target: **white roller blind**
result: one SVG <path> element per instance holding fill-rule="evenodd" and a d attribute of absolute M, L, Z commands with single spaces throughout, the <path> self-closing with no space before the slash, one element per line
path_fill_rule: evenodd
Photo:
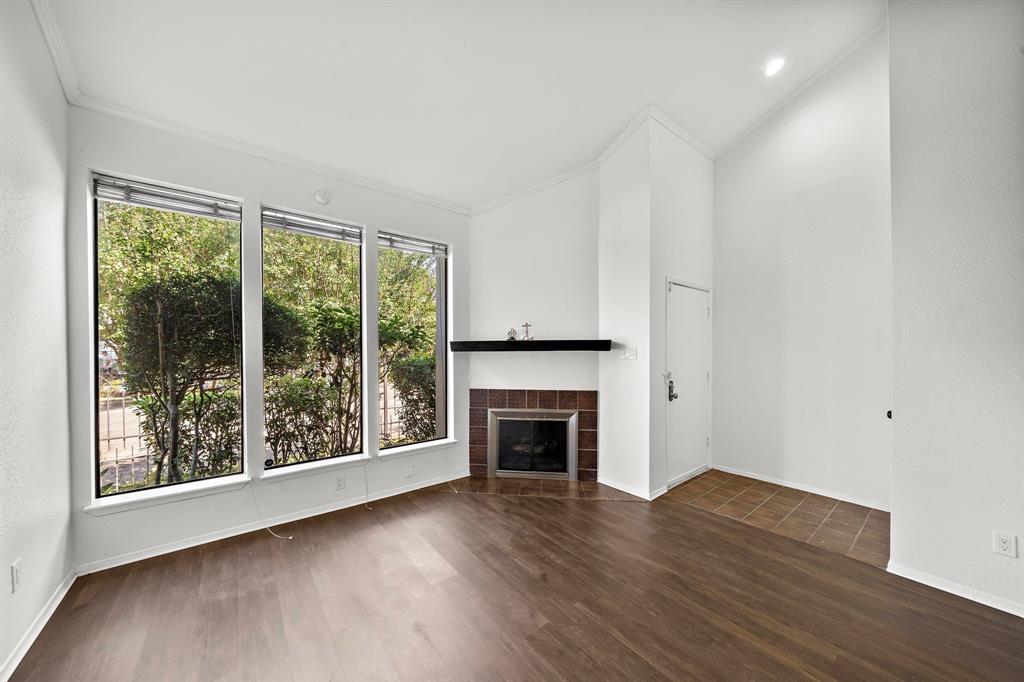
<path fill-rule="evenodd" d="M 201 216 L 237 221 L 241 221 L 241 204 L 236 201 L 188 191 L 175 189 L 98 174 L 93 174 L 94 196 L 98 199 L 148 207 L 189 213 Z"/>
<path fill-rule="evenodd" d="M 284 229 L 305 234 L 357 244 L 362 244 L 362 228 L 355 225 L 276 210 L 264 209 L 262 213 L 262 226 Z"/>

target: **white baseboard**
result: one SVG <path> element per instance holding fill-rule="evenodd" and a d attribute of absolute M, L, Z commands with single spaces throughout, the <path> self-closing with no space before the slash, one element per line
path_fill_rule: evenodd
<path fill-rule="evenodd" d="M 723 466 L 712 462 L 710 467 L 727 473 L 744 476 L 775 484 L 784 486 L 807 492 L 837 499 L 854 504 L 888 512 L 889 504 L 874 500 L 869 500 L 825 489 L 794 482 L 732 467 Z"/>
<path fill-rule="evenodd" d="M 454 475 L 438 477 L 372 493 L 367 496 L 360 496 L 284 514 L 176 541 L 79 565 L 77 569 L 77 575 L 83 575 L 162 555 L 250 532 L 323 514 L 351 507 L 464 477 L 463 472 Z"/>
<path fill-rule="evenodd" d="M 50 618 L 67 593 L 77 576 L 76 571 L 72 570 L 66 575 L 37 616 L 29 628 L 24 634 L 10 654 L 0 667 L 0 681 L 7 682 Z"/>
<path fill-rule="evenodd" d="M 652 501 L 663 495 L 668 492 L 669 489 L 668 486 L 661 486 L 650 493 L 649 501 Z"/>
<path fill-rule="evenodd" d="M 650 491 L 617 482 L 599 475 L 597 480 L 600 483 L 645 500 L 649 500 L 654 499 Z"/>
<path fill-rule="evenodd" d="M 890 560 L 887 566 L 888 572 L 945 592 L 950 593 L 1019 617 L 1024 618 L 1024 604 L 986 593 L 955 582 L 897 564 Z"/>
<path fill-rule="evenodd" d="M 667 482 L 666 489 L 671 489 L 676 486 L 710 469 L 710 465 L 701 465 L 699 466 L 671 479 Z"/>

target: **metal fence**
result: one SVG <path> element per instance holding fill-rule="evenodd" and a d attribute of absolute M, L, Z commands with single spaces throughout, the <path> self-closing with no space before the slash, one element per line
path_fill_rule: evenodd
<path fill-rule="evenodd" d="M 147 447 L 142 434 L 142 416 L 134 406 L 137 396 L 123 394 L 99 397 L 99 464 L 101 488 L 116 492 L 144 485 L 156 465 L 156 455 Z M 379 409 L 382 439 L 397 442 L 404 434 L 403 423 L 399 416 L 402 403 L 391 384 L 382 383 L 380 389 Z"/>
<path fill-rule="evenodd" d="M 111 487 L 114 492 L 139 486 L 145 483 L 150 471 L 156 466 L 153 455 L 146 446 L 142 437 L 141 416 L 134 405 L 137 396 L 125 395 L 101 396 L 99 400 L 99 452 L 100 486 L 104 488 Z"/>

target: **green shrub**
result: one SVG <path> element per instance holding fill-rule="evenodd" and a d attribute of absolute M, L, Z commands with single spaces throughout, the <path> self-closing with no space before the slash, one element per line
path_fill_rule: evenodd
<path fill-rule="evenodd" d="M 436 413 L 436 361 L 434 355 L 418 355 L 393 360 L 391 368 L 391 381 L 401 402 L 398 412 L 403 425 L 403 442 L 415 442 L 437 438 Z"/>

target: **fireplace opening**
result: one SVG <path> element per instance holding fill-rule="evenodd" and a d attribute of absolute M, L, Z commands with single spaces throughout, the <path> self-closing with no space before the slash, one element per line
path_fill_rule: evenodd
<path fill-rule="evenodd" d="M 553 473 L 568 473 L 568 422 L 563 420 L 556 421 L 537 419 L 504 419 L 498 418 L 498 456 L 497 469 L 505 471 L 529 471 Z"/>
<path fill-rule="evenodd" d="M 574 410 L 556 410 L 489 409 L 488 434 L 488 476 L 518 476 L 577 480 L 577 433 L 578 412 Z"/>

